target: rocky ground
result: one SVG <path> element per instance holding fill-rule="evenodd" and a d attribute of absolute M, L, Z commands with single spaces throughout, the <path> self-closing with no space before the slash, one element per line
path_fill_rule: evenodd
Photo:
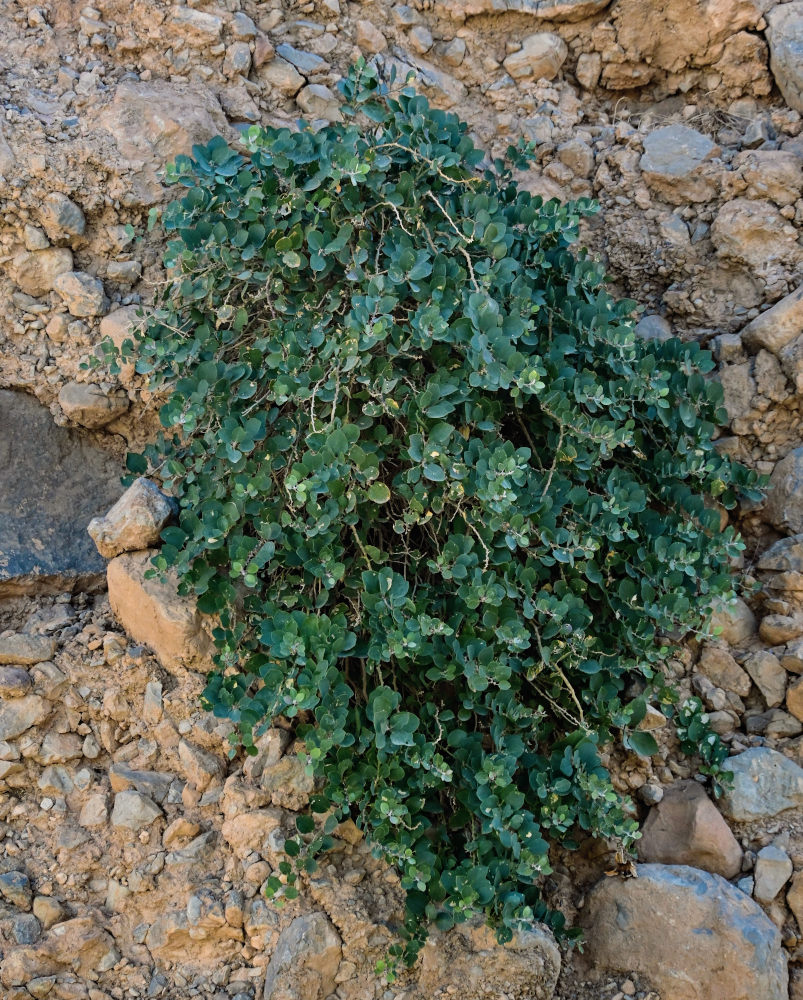
<path fill-rule="evenodd" d="M 0 1 L 0 723 L 0 982 L 7 998 L 195 997 L 280 1000 L 470 997 L 686 1000 L 803 998 L 803 464 L 803 56 L 803 0 L 411 0 L 410 5 L 340 0 L 227 0 L 221 3 L 105 2 L 97 5 Z M 584 225 L 584 242 L 607 263 L 617 291 L 643 302 L 642 336 L 695 338 L 714 350 L 729 412 L 719 445 L 772 478 L 767 502 L 736 515 L 748 544 L 742 566 L 745 600 L 722 612 L 720 638 L 680 648 L 671 666 L 681 691 L 699 695 L 732 753 L 735 789 L 714 805 L 658 717 L 654 721 L 662 753 L 652 761 L 619 757 L 610 761 L 621 789 L 633 794 L 643 827 L 638 878 L 613 877 L 606 845 L 585 844 L 577 854 L 557 857 L 548 890 L 587 934 L 585 954 L 562 957 L 549 936 L 535 931 L 501 952 L 480 927 L 433 939 L 416 974 L 388 987 L 374 972 L 401 902 L 396 877 L 373 858 L 354 829 L 344 828 L 330 863 L 289 907 L 277 912 L 259 892 L 310 789 L 282 729 L 269 731 L 256 758 L 227 760 L 227 729 L 196 707 L 209 646 L 194 610 L 143 574 L 162 502 L 144 487 L 93 533 L 110 564 L 107 595 L 103 563 L 84 530 L 121 493 L 115 479 L 125 450 L 142 442 L 154 429 L 152 400 L 129 368 L 116 379 L 81 367 L 104 335 L 121 342 L 161 278 L 159 233 L 146 234 L 147 212 L 166 197 L 158 173 L 169 159 L 218 133 L 233 141 L 250 124 L 334 118 L 336 82 L 359 53 L 415 74 L 433 103 L 459 112 L 491 155 L 522 135 L 538 143 L 537 163 L 520 181 L 548 197 L 594 197 L 602 210 Z"/>

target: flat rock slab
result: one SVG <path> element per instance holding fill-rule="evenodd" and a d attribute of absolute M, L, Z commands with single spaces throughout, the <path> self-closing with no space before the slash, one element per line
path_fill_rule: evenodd
<path fill-rule="evenodd" d="M 120 496 L 121 465 L 111 456 L 74 431 L 58 427 L 45 407 L 30 395 L 0 389 L 0 596 L 94 588 L 102 585 L 105 565 L 86 530 L 89 521 L 107 510 Z"/>

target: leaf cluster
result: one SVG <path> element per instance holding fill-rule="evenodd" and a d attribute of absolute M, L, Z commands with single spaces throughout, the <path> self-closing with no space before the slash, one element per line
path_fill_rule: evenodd
<path fill-rule="evenodd" d="M 157 568 L 176 570 L 183 590 L 216 620 L 217 660 L 204 697 L 215 713 L 233 720 L 247 749 L 270 719 L 292 719 L 319 787 L 299 830 L 313 854 L 329 846 L 335 823 L 349 816 L 400 873 L 407 898 L 408 959 L 432 919 L 442 928 L 482 912 L 505 938 L 535 918 L 563 925 L 542 899 L 551 842 L 571 846 L 588 834 L 632 845 L 638 828 L 599 757 L 610 743 L 645 756 L 657 750 L 654 738 L 638 727 L 650 701 L 662 698 L 660 663 L 679 634 L 702 627 L 713 599 L 730 591 L 729 561 L 743 546 L 715 508 L 755 494 L 755 477 L 716 451 L 711 436 L 725 417 L 711 357 L 694 343 L 642 341 L 634 334 L 634 303 L 610 296 L 600 266 L 572 246 L 591 203 L 542 202 L 512 180 L 530 150 L 512 148 L 509 160 L 488 163 L 457 116 L 433 109 L 408 86 L 392 94 L 372 67 L 359 64 L 344 83 L 344 121 L 317 129 L 249 129 L 239 150 L 218 139 L 176 160 L 167 178 L 181 190 L 163 215 L 170 280 L 131 353 L 162 399 L 163 435 L 129 467 L 157 474 L 181 505 L 177 524 L 165 530 Z M 281 893 L 287 872 L 278 872 L 271 888 Z"/>

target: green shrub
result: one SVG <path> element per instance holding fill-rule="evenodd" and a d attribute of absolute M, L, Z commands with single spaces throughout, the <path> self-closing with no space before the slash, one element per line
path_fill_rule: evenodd
<path fill-rule="evenodd" d="M 634 303 L 611 298 L 599 265 L 570 248 L 591 202 L 545 203 L 516 186 L 511 173 L 531 152 L 524 146 L 485 166 L 462 123 L 405 87 L 393 99 L 372 68 L 359 65 L 343 85 L 345 121 L 317 130 L 249 129 L 244 154 L 218 139 L 175 162 L 168 179 L 185 190 L 163 213 L 170 278 L 136 346 L 137 367 L 163 395 L 163 436 L 129 467 L 157 474 L 180 501 L 179 524 L 164 530 L 158 570 L 176 569 L 183 590 L 216 619 L 217 663 L 204 697 L 216 714 L 235 721 L 245 748 L 278 715 L 295 721 L 319 789 L 287 850 L 310 869 L 340 819 L 351 816 L 380 854 L 398 867 L 407 894 L 406 959 L 415 955 L 430 919 L 442 928 L 482 912 L 505 938 L 534 918 L 562 928 L 540 893 L 551 841 L 571 846 L 588 833 L 631 846 L 638 827 L 598 757 L 603 744 L 650 756 L 655 739 L 637 727 L 648 705 L 670 702 L 659 665 L 680 634 L 702 627 L 712 599 L 732 587 L 727 563 L 743 546 L 709 501 L 733 508 L 741 491 L 754 496 L 755 477 L 716 452 L 710 436 L 724 417 L 711 357 L 694 343 L 640 341 L 633 332 Z M 295 895 L 293 871 L 285 863 L 270 884 L 277 894 Z"/>

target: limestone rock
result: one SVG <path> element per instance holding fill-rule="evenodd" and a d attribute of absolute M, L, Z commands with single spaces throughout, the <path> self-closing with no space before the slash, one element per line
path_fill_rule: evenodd
<path fill-rule="evenodd" d="M 118 555 L 107 566 L 107 577 L 110 602 L 114 613 L 128 634 L 134 639 L 151 647 L 164 667 L 170 669 L 180 666 L 202 666 L 212 652 L 212 644 L 202 627 L 200 614 L 190 598 L 179 596 L 174 580 L 146 579 L 145 574 L 150 567 L 154 550 Z"/>
<path fill-rule="evenodd" d="M 158 818 L 162 816 L 162 811 L 152 800 L 136 791 L 121 791 L 115 797 L 111 819 L 112 825 L 137 831 L 150 825 Z"/>
<path fill-rule="evenodd" d="M 15 256 L 9 264 L 9 277 L 24 293 L 36 297 L 45 295 L 52 290 L 58 277 L 73 270 L 73 253 L 67 248 L 48 248 L 29 252 L 23 252 Z"/>
<path fill-rule="evenodd" d="M 271 794 L 272 805 L 296 811 L 306 807 L 314 787 L 314 778 L 307 774 L 305 763 L 297 755 L 290 753 L 274 765 L 264 767 L 260 779 L 260 787 Z"/>
<path fill-rule="evenodd" d="M 106 310 L 108 303 L 102 282 L 91 275 L 76 271 L 70 271 L 57 276 L 53 283 L 54 290 L 59 294 L 66 305 L 71 315 L 78 317 L 92 317 L 102 315 Z"/>
<path fill-rule="evenodd" d="M 259 68 L 259 77 L 269 89 L 278 91 L 285 96 L 292 97 L 296 95 L 305 84 L 305 79 L 289 61 L 276 57 Z"/>
<path fill-rule="evenodd" d="M 50 715 L 51 705 L 46 700 L 37 695 L 32 694 L 6 701 L 0 705 L 0 740 L 9 740 L 14 739 L 34 726 L 41 724 Z"/>
<path fill-rule="evenodd" d="M 803 533 L 780 539 L 768 548 L 758 559 L 757 566 L 759 570 L 781 572 L 794 572 L 803 573 Z"/>
<path fill-rule="evenodd" d="M 771 843 L 758 852 L 754 873 L 754 897 L 761 903 L 768 904 L 772 902 L 792 875 L 793 869 L 792 862 L 785 850 Z"/>
<path fill-rule="evenodd" d="M 298 917 L 280 934 L 267 969 L 263 996 L 263 1000 L 325 1000 L 335 989 L 335 979 L 341 959 L 342 945 L 339 935 L 324 913 L 316 912 Z"/>
<path fill-rule="evenodd" d="M 124 552 L 142 550 L 153 546 L 159 541 L 160 533 L 175 512 L 175 502 L 162 493 L 151 480 L 140 476 L 123 494 L 105 516 L 91 520 L 87 529 L 102 556 L 110 559 Z"/>
<path fill-rule="evenodd" d="M 664 997 L 680 1000 L 787 1000 L 787 969 L 779 932 L 755 902 L 719 876 L 684 866 L 639 865 L 637 879 L 604 878 L 591 892 L 582 919 L 587 932 L 586 956 L 595 973 L 636 972 L 644 976 Z"/>
<path fill-rule="evenodd" d="M 800 871 L 795 874 L 790 888 L 787 893 L 786 899 L 789 907 L 792 911 L 798 924 L 799 929 L 803 930 L 803 871 Z"/>
<path fill-rule="evenodd" d="M 539 32 L 523 38 L 520 50 L 509 55 L 503 62 L 505 70 L 515 79 L 535 78 L 552 80 L 558 74 L 568 55 L 568 47 L 560 36 L 551 32 Z"/>
<path fill-rule="evenodd" d="M 739 822 L 746 822 L 768 818 L 790 809 L 803 805 L 803 770 L 791 760 L 780 753 L 765 747 L 749 749 L 727 761 L 727 768 L 734 773 L 733 787 L 725 793 L 720 801 L 720 808 L 726 817 Z"/>
<path fill-rule="evenodd" d="M 116 793 L 133 789 L 158 803 L 165 803 L 175 776 L 171 772 L 148 771 L 131 768 L 121 763 L 113 763 L 109 770 L 109 777 L 112 790 Z"/>
<path fill-rule="evenodd" d="M 743 599 L 738 597 L 728 602 L 719 599 L 716 603 L 710 621 L 711 628 L 719 630 L 718 635 L 721 640 L 731 646 L 738 646 L 756 633 L 756 618 L 752 611 Z"/>
<path fill-rule="evenodd" d="M 753 268 L 760 274 L 767 273 L 772 266 L 795 266 L 803 257 L 803 252 L 797 242 L 797 232 L 780 213 L 779 209 L 769 201 L 737 198 L 725 203 L 719 210 L 711 228 L 711 238 L 719 256 L 730 259 Z"/>
<path fill-rule="evenodd" d="M 445 933 L 433 931 L 422 953 L 417 997 L 423 999 L 441 995 L 458 996 L 463 1000 L 485 1000 L 489 997 L 505 996 L 527 998 L 531 1000 L 551 1000 L 561 968 L 560 952 L 550 932 L 536 924 L 529 930 L 516 933 L 509 944 L 502 946 L 497 943 L 494 932 L 479 921 L 471 921 Z"/>
<path fill-rule="evenodd" d="M 770 651 L 763 650 L 752 654 L 745 660 L 744 668 L 756 684 L 769 708 L 775 708 L 783 702 L 786 690 L 786 672 L 777 658 Z"/>
<path fill-rule="evenodd" d="M 109 971 L 121 958 L 114 945 L 114 940 L 110 934 L 102 928 L 92 916 L 80 916 L 54 925 L 39 944 L 38 951 L 45 957 L 71 969 L 79 975 L 85 976 L 94 972 Z"/>
<path fill-rule="evenodd" d="M 684 125 L 675 124 L 659 128 L 644 137 L 644 152 L 639 163 L 646 183 L 665 200 L 672 204 L 682 204 L 688 201 L 704 203 L 717 195 L 721 167 L 710 162 L 720 153 L 718 147 L 706 136 Z"/>
<path fill-rule="evenodd" d="M 747 185 L 747 196 L 756 199 L 767 198 L 780 206 L 794 204 L 803 189 L 803 158 L 791 151 L 777 150 L 749 150 L 741 154 L 733 162 L 743 180 Z"/>
<path fill-rule="evenodd" d="M 583 20 L 602 10 L 610 4 L 611 0 L 440 0 L 439 11 L 457 21 L 461 22 L 470 17 L 485 14 L 505 12 L 520 12 L 540 19 L 558 22 L 574 22 Z"/>
<path fill-rule="evenodd" d="M 108 812 L 105 795 L 98 793 L 89 797 L 82 807 L 79 817 L 78 822 L 80 826 L 85 828 L 101 826 L 105 824 L 108 820 Z"/>
<path fill-rule="evenodd" d="M 55 640 L 49 637 L 22 633 L 13 633 L 0 638 L 0 664 L 32 665 L 51 659 L 57 646 Z"/>
<path fill-rule="evenodd" d="M 803 722 L 803 676 L 789 686 L 786 695 L 786 706 L 789 712 L 799 721 Z"/>
<path fill-rule="evenodd" d="M 127 411 L 129 407 L 128 394 L 123 390 L 113 390 L 106 393 L 99 385 L 92 383 L 81 383 L 73 381 L 65 384 L 59 392 L 59 403 L 66 416 L 76 423 L 90 429 L 95 429 L 106 425 Z"/>
<path fill-rule="evenodd" d="M 741 332 L 743 343 L 749 348 L 755 350 L 762 348 L 777 354 L 803 332 L 803 284 L 794 291 L 780 300 L 749 323 Z"/>
<path fill-rule="evenodd" d="M 741 870 L 742 851 L 732 832 L 701 786 L 696 781 L 682 781 L 674 784 L 667 789 L 661 802 L 652 807 L 642 830 L 642 837 L 638 843 L 638 854 L 641 861 L 672 865 L 687 865 L 720 875 L 730 880 Z"/>
<path fill-rule="evenodd" d="M 67 242 L 84 234 L 86 226 L 86 220 L 82 209 L 67 196 L 59 192 L 52 192 L 44 200 L 40 213 L 40 221 L 48 236 L 54 243 Z"/>
<path fill-rule="evenodd" d="M 356 27 L 356 44 L 363 51 L 372 55 L 376 54 L 383 51 L 387 48 L 387 41 L 383 33 L 369 20 L 357 20 Z"/>
<path fill-rule="evenodd" d="M 190 45 L 199 46 L 214 45 L 221 35 L 223 24 L 222 19 L 215 15 L 198 10 L 188 6 L 176 5 L 172 8 L 167 24 L 169 28 L 173 29 L 184 38 Z"/>
<path fill-rule="evenodd" d="M 297 95 L 296 101 L 302 111 L 311 119 L 324 119 L 331 122 L 340 121 L 342 117 L 340 110 L 340 102 L 338 98 L 328 87 L 318 84 L 305 86 Z"/>
<path fill-rule="evenodd" d="M 749 694 L 751 686 L 750 676 L 739 665 L 727 649 L 721 646 L 707 643 L 703 648 L 697 668 L 717 686 L 745 698 Z"/>
<path fill-rule="evenodd" d="M 185 775 L 198 791 L 204 791 L 212 784 L 220 784 L 225 774 L 225 763 L 213 754 L 186 740 L 181 740 L 178 747 L 179 757 L 183 766 Z"/>
<path fill-rule="evenodd" d="M 795 615 L 769 614 L 763 618 L 759 627 L 759 633 L 762 639 L 770 645 L 782 645 L 803 635 L 803 616 Z"/>
<path fill-rule="evenodd" d="M 788 105 L 799 111 L 803 111 L 803 0 L 793 0 L 793 2 L 778 4 L 767 15 L 768 28 L 767 35 L 770 51 L 770 67 L 779 89 Z"/>
<path fill-rule="evenodd" d="M 30 395 L 0 390 L 0 515 L 0 596 L 21 593 L 98 588 L 105 566 L 85 530 L 90 519 L 108 508 L 119 495 L 119 479 L 122 469 L 111 456 L 75 432 L 55 425 L 48 410 Z M 22 659 L 0 661 L 22 663 Z"/>
<path fill-rule="evenodd" d="M 803 533 L 803 447 L 798 447 L 790 452 L 776 465 L 770 478 L 767 500 L 762 513 L 766 520 L 779 530 L 793 534 Z"/>
<path fill-rule="evenodd" d="M 265 841 L 269 834 L 281 826 L 285 814 L 279 809 L 268 808 L 251 810 L 231 817 L 224 821 L 221 832 L 223 837 L 237 856 L 242 860 L 252 852 L 261 853 Z"/>

